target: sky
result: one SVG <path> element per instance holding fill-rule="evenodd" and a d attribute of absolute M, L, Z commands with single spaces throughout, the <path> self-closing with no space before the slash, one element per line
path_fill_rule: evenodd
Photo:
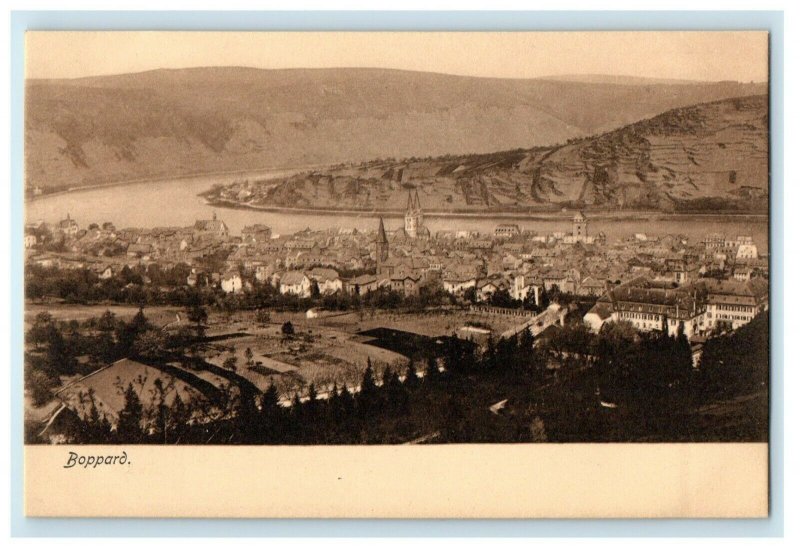
<path fill-rule="evenodd" d="M 519 78 L 585 74 L 594 74 L 709 81 L 731 80 L 764 82 L 768 77 L 768 36 L 766 32 L 365 32 L 30 32 L 26 33 L 26 74 L 28 78 L 66 78 L 135 72 L 161 68 L 179 68 L 203 66 L 238 66 L 273 68 L 378 67 L 484 77 Z"/>

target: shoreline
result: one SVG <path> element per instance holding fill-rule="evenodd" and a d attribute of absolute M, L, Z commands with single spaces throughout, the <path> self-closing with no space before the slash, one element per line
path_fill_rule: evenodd
<path fill-rule="evenodd" d="M 25 203 L 31 203 L 54 197 L 122 186 L 165 183 L 169 181 L 198 180 L 214 177 L 247 176 L 251 177 L 294 174 L 313 169 L 323 169 L 331 164 L 317 164 L 297 167 L 273 167 L 256 170 L 239 170 L 177 175 L 178 176 L 133 179 L 75 187 L 34 196 L 24 196 Z M 714 212 L 710 213 L 690 212 L 666 212 L 654 210 L 596 210 L 589 208 L 582 208 L 584 212 L 591 214 L 595 220 L 608 221 L 646 222 L 651 221 L 685 219 L 751 222 L 769 222 L 769 213 Z M 205 197 L 211 188 L 197 194 L 204 199 L 206 206 L 269 213 L 308 215 L 371 217 L 403 218 L 405 210 L 328 208 L 276 206 L 258 206 L 221 199 Z M 458 211 L 426 210 L 425 215 L 430 218 L 447 219 L 496 219 L 501 222 L 506 221 L 562 221 L 572 217 L 574 210 L 564 211 Z M 209 182 L 210 186 L 217 184 Z"/>
<path fill-rule="evenodd" d="M 255 170 L 250 169 L 242 170 L 228 170 L 199 173 L 192 173 L 170 176 L 146 177 L 71 187 L 65 189 L 34 195 L 28 195 L 24 197 L 25 202 L 35 201 L 66 194 L 76 194 L 82 192 L 129 185 L 161 183 L 171 181 L 189 180 L 193 179 L 198 180 L 211 177 L 242 176 L 262 176 L 277 173 L 297 174 L 310 169 L 323 169 L 331 166 L 327 164 L 314 164 L 300 167 L 267 167 Z"/>
<path fill-rule="evenodd" d="M 618 212 L 606 210 L 594 210 L 587 208 L 582 210 L 592 215 L 592 220 L 609 221 L 643 221 L 685 219 L 714 219 L 744 222 L 769 222 L 769 215 L 765 213 L 676 213 L 642 210 L 623 210 Z M 403 218 L 405 210 L 333 209 L 327 208 L 272 206 L 258 206 L 225 200 L 205 198 L 201 192 L 199 196 L 204 197 L 207 206 L 270 213 L 309 215 L 374 217 Z M 560 221 L 571 218 L 574 214 L 573 210 L 566 211 L 514 212 L 491 211 L 485 212 L 445 211 L 425 210 L 425 217 L 444 219 L 486 219 L 536 221 Z"/>

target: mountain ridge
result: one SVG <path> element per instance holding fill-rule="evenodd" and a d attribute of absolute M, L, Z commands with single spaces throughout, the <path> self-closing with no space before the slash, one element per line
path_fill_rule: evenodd
<path fill-rule="evenodd" d="M 764 89 L 764 85 L 727 83 L 623 85 L 471 77 L 386 69 L 265 69 L 233 67 L 162 69 L 138 73 L 65 80 L 29 80 L 26 84 L 26 187 L 49 191 L 142 178 L 157 178 L 234 170 L 252 170 L 368 160 L 374 158 L 491 152 L 520 147 L 551 145 L 618 127 L 672 108 Z"/>
<path fill-rule="evenodd" d="M 408 189 L 419 189 L 426 210 L 440 212 L 543 212 L 571 208 L 614 210 L 645 210 L 669 212 L 765 212 L 768 207 L 768 96 L 752 95 L 674 109 L 618 129 L 590 137 L 572 139 L 567 144 L 482 154 L 381 160 L 337 166 L 326 170 L 312 170 L 285 178 L 270 180 L 243 180 L 231 185 L 217 187 L 205 195 L 214 203 L 252 207 L 296 207 L 396 211 L 402 209 Z"/>

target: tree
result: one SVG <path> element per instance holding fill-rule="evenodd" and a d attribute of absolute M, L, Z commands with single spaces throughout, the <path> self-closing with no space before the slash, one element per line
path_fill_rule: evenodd
<path fill-rule="evenodd" d="M 282 325 L 281 330 L 282 334 L 287 337 L 291 337 L 295 334 L 295 330 L 293 324 L 289 321 L 287 321 Z"/>
<path fill-rule="evenodd" d="M 439 368 L 437 360 L 435 356 L 432 355 L 428 357 L 425 372 L 425 381 L 435 381 L 439 378 L 440 374 Z"/>
<path fill-rule="evenodd" d="M 415 365 L 413 360 L 410 360 L 406 372 L 404 382 L 406 386 L 410 389 L 416 388 L 419 384 L 419 378 L 417 377 L 417 373 Z"/>
<path fill-rule="evenodd" d="M 534 341 L 534 337 L 532 333 L 530 328 L 526 328 L 522 330 L 518 339 L 519 348 L 520 352 L 526 354 L 531 352 L 533 348 Z"/>
<path fill-rule="evenodd" d="M 206 328 L 206 323 L 208 319 L 208 315 L 207 311 L 200 301 L 199 296 L 196 295 L 191 298 L 190 303 L 186 308 L 187 319 L 194 324 L 195 328 L 196 337 L 201 340 L 204 337 Z"/>
<path fill-rule="evenodd" d="M 35 344 L 37 348 L 46 343 L 50 334 L 50 329 L 54 324 L 52 315 L 47 312 L 41 312 L 36 315 L 34 322 L 26 337 L 28 342 Z"/>
<path fill-rule="evenodd" d="M 143 435 L 142 425 L 143 409 L 140 399 L 134 388 L 132 383 L 129 383 L 127 388 L 124 393 L 124 405 L 119 414 L 117 429 L 118 438 L 121 443 L 138 443 L 142 441 Z"/>
<path fill-rule="evenodd" d="M 176 443 L 180 442 L 185 434 L 188 430 L 192 412 L 191 407 L 184 403 L 179 393 L 176 393 L 169 414 L 169 427 L 172 437 Z"/>
<path fill-rule="evenodd" d="M 282 433 L 281 414 L 281 409 L 279 401 L 279 394 L 276 386 L 272 382 L 261 398 L 261 417 L 262 431 L 264 435 L 264 441 L 271 443 L 279 442 Z"/>
<path fill-rule="evenodd" d="M 467 288 L 464 292 L 464 299 L 469 302 L 473 304 L 477 302 L 477 292 L 476 287 L 472 286 Z"/>
<path fill-rule="evenodd" d="M 158 329 L 149 329 L 137 335 L 132 348 L 134 355 L 148 361 L 153 361 L 161 359 L 166 353 L 166 337 L 162 331 Z"/>
<path fill-rule="evenodd" d="M 58 377 L 54 372 L 50 374 L 40 369 L 27 365 L 25 368 L 25 387 L 28 391 L 33 401 L 34 405 L 39 406 L 45 404 L 53 398 L 53 390 L 58 387 L 61 383 Z"/>
<path fill-rule="evenodd" d="M 367 367 L 364 372 L 357 400 L 360 414 L 364 417 L 374 410 L 377 404 L 378 395 L 378 391 L 370 358 L 368 356 L 367 363 Z"/>

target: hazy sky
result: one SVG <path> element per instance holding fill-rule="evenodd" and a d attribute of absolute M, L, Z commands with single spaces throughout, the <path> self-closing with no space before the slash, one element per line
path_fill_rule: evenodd
<path fill-rule="evenodd" d="M 135 72 L 159 68 L 233 65 L 263 68 L 380 67 L 477 76 L 527 78 L 556 75 L 601 74 L 697 80 L 767 81 L 768 72 L 768 36 L 766 32 L 565 32 L 430 33 L 366 32 L 338 33 L 146 32 L 27 32 L 26 75 L 31 78 L 68 78 L 93 75 Z"/>

